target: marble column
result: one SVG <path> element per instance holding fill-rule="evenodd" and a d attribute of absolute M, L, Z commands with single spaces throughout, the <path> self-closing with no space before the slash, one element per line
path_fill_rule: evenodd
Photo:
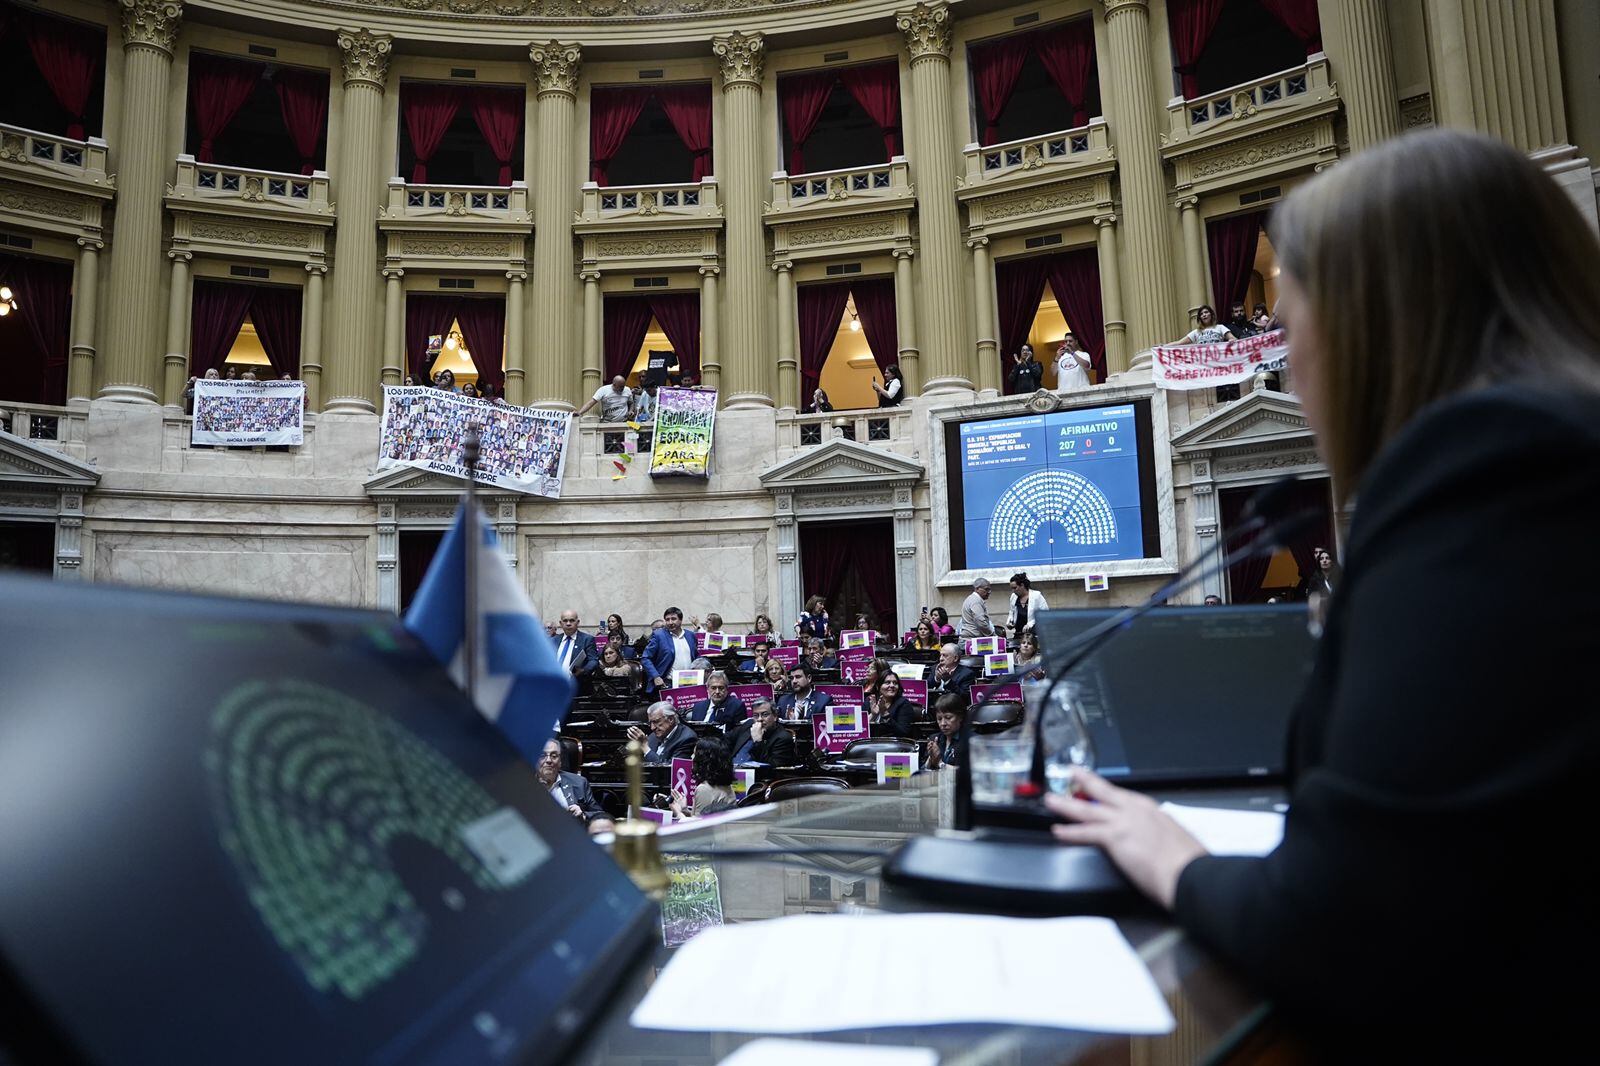
<path fill-rule="evenodd" d="M 898 340 L 898 362 L 905 379 L 905 388 L 908 395 L 920 395 L 922 384 L 919 349 L 916 344 L 915 294 L 912 270 L 913 248 L 897 248 L 892 253 L 895 260 L 895 293 Z"/>
<path fill-rule="evenodd" d="M 524 404 L 525 388 L 525 354 L 524 331 L 525 307 L 525 285 L 528 276 L 525 271 L 511 270 L 506 273 L 508 284 L 506 311 L 506 345 L 504 357 L 505 397 L 508 403 L 520 406 Z"/>
<path fill-rule="evenodd" d="M 718 323 L 718 279 L 721 268 L 707 265 L 699 267 L 700 283 L 701 342 L 700 349 L 701 372 L 700 376 L 701 384 L 709 388 L 720 389 L 721 369 Z"/>
<path fill-rule="evenodd" d="M 80 237 L 77 242 L 80 249 L 73 284 L 73 317 L 67 392 L 68 405 L 87 404 L 93 396 L 96 352 L 95 339 L 98 308 L 99 253 L 104 247 L 103 241 Z"/>
<path fill-rule="evenodd" d="M 405 296 L 403 286 L 404 269 L 387 267 L 382 270 L 385 291 L 381 381 L 386 385 L 401 385 L 408 368 L 408 354 L 405 350 Z"/>
<path fill-rule="evenodd" d="M 193 253 L 175 248 L 167 253 L 171 263 L 169 300 L 162 397 L 165 407 L 181 409 L 190 360 L 189 325 L 191 309 L 191 296 L 189 268 Z"/>
<path fill-rule="evenodd" d="M 581 388 L 586 402 L 601 387 L 604 364 L 603 338 L 604 334 L 603 309 L 603 297 L 600 286 L 602 275 L 598 270 L 586 269 L 580 275 L 583 285 L 583 363 Z"/>
<path fill-rule="evenodd" d="M 778 260 L 771 265 L 777 277 L 777 335 L 778 403 L 780 407 L 798 411 L 803 410 L 804 404 L 799 394 L 799 382 L 796 337 L 797 329 L 792 260 Z"/>
<path fill-rule="evenodd" d="M 306 387 L 305 409 L 308 413 L 320 410 L 322 390 L 322 348 L 324 295 L 323 284 L 328 267 L 321 263 L 307 263 L 307 278 L 303 294 L 301 358 L 300 375 Z"/>
<path fill-rule="evenodd" d="M 1000 359 L 998 351 L 994 268 L 989 255 L 989 238 L 982 236 L 969 238 L 966 243 L 972 254 L 975 291 L 974 303 L 977 320 L 977 376 L 979 391 L 997 395 L 1002 391 Z"/>
<path fill-rule="evenodd" d="M 763 266 L 766 261 L 763 207 L 770 181 L 763 167 L 762 82 L 765 54 L 762 34 L 737 32 L 712 39 L 712 50 L 720 61 L 726 133 L 722 138 L 725 173 L 717 176 L 723 196 L 726 285 L 728 358 L 725 367 L 724 405 L 731 408 L 769 408 L 773 405 L 766 309 L 768 292 Z"/>
<path fill-rule="evenodd" d="M 1176 203 L 1180 213 L 1184 253 L 1184 281 L 1187 307 L 1190 324 L 1194 325 L 1198 320 L 1198 310 L 1201 305 L 1209 302 L 1206 293 L 1206 273 L 1205 242 L 1198 208 L 1199 202 L 1198 197 L 1192 195 L 1179 198 Z"/>
<path fill-rule="evenodd" d="M 1129 345 L 1136 352 L 1173 339 L 1183 332 L 1176 295 L 1161 142 L 1165 119 L 1164 101 L 1157 101 L 1150 91 L 1155 79 L 1150 43 L 1150 14 L 1148 0 L 1104 0 L 1109 54 L 1102 68 L 1116 71 L 1116 76 L 1106 80 L 1108 119 L 1116 132 L 1127 258 L 1138 277 L 1126 279 Z"/>
<path fill-rule="evenodd" d="M 1433 111 L 1436 124 L 1482 130 L 1526 152 L 1567 143 L 1568 133 L 1556 35 L 1557 29 L 1554 0 L 1425 0 L 1430 59 L 1433 75 Z"/>
<path fill-rule="evenodd" d="M 575 186 L 576 93 L 582 54 L 579 45 L 551 41 L 529 47 L 537 85 L 536 112 L 538 147 L 535 156 L 534 208 L 535 236 L 532 262 L 533 298 L 531 392 L 534 404 L 572 410 L 580 382 L 570 339 L 570 317 L 577 300 L 572 231 Z"/>
<path fill-rule="evenodd" d="M 935 1 L 896 12 L 895 19 L 910 55 L 918 219 L 922 257 L 923 318 L 924 395 L 969 391 L 972 387 L 971 349 L 961 313 L 966 303 L 960 223 L 955 195 L 958 153 L 953 134 L 952 97 L 950 74 L 950 14 L 948 4 Z"/>
<path fill-rule="evenodd" d="M 1102 316 L 1105 328 L 1106 366 L 1108 375 L 1127 371 L 1129 361 L 1126 338 L 1126 322 L 1123 316 L 1121 289 L 1117 250 L 1116 215 L 1108 213 L 1096 216 L 1098 263 L 1100 274 L 1102 298 Z"/>
<path fill-rule="evenodd" d="M 337 42 L 342 54 L 344 101 L 335 178 L 339 220 L 336 230 L 332 285 L 333 323 L 326 384 L 326 410 L 331 413 L 374 413 L 378 394 L 380 329 L 374 328 L 380 311 L 377 214 L 386 184 L 386 166 L 381 153 L 384 91 L 392 46 L 391 37 L 364 29 L 339 32 Z"/>
<path fill-rule="evenodd" d="M 124 63 L 118 144 L 113 159 L 117 183 L 115 239 L 108 280 L 106 355 L 99 398 L 154 405 L 162 377 L 159 308 L 161 247 L 166 176 L 173 159 L 168 153 L 166 122 L 173 49 L 183 13 L 183 0 L 119 0 L 123 35 Z"/>
<path fill-rule="evenodd" d="M 1359 151 L 1399 133 L 1398 101 L 1389 23 L 1387 16 L 1388 0 L 1319 0 L 1324 45 L 1343 105 L 1351 151 Z"/>

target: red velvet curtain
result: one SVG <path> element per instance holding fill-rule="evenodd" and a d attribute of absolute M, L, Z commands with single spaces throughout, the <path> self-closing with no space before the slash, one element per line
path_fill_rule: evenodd
<path fill-rule="evenodd" d="M 897 61 L 840 69 L 838 76 L 846 89 L 879 127 L 883 137 L 886 162 L 901 153 L 900 134 L 900 114 L 899 69 Z"/>
<path fill-rule="evenodd" d="M 461 299 L 455 296 L 439 295 L 407 295 L 405 301 L 406 320 L 405 325 L 406 358 L 408 370 L 418 384 L 427 384 L 429 363 L 427 352 L 428 338 L 434 335 L 443 335 L 458 316 Z"/>
<path fill-rule="evenodd" d="M 591 180 L 603 186 L 608 183 L 607 169 L 611 160 L 637 121 L 651 94 L 649 87 L 600 87 L 591 90 L 590 136 L 591 144 Z"/>
<path fill-rule="evenodd" d="M 1230 602 L 1236 604 L 1252 603 L 1259 593 L 1271 562 L 1271 556 L 1247 559 L 1236 564 L 1229 569 Z M 1243 523 L 1243 509 L 1253 493 L 1249 490 L 1231 490 L 1220 493 L 1224 539 Z"/>
<path fill-rule="evenodd" d="M 470 106 L 474 120 L 499 165 L 497 186 L 509 186 L 512 181 L 512 158 L 522 126 L 524 110 L 524 91 L 519 88 L 478 87 L 470 91 Z"/>
<path fill-rule="evenodd" d="M 838 333 L 851 288 L 847 282 L 799 286 L 797 306 L 800 358 L 802 407 L 808 405 L 819 384 L 822 371 Z"/>
<path fill-rule="evenodd" d="M 1094 65 L 1095 53 L 1092 18 L 1081 18 L 1039 31 L 1033 37 L 1036 53 L 1049 76 L 1073 109 L 1073 127 L 1083 126 L 1088 120 L 1087 101 L 1090 73 Z"/>
<path fill-rule="evenodd" d="M 854 543 L 858 536 L 855 523 L 833 523 L 821 524 L 805 523 L 801 531 L 802 589 L 807 600 L 814 595 L 820 595 L 830 604 L 834 602 L 854 553 Z"/>
<path fill-rule="evenodd" d="M 498 297 L 462 298 L 455 313 L 472 362 L 477 371 L 479 384 L 493 384 L 498 392 L 504 388 L 504 351 L 506 312 L 506 297 Z"/>
<path fill-rule="evenodd" d="M 1105 352 L 1105 332 L 1097 251 L 1093 248 L 1085 248 L 1048 257 L 1048 280 L 1070 328 L 1082 347 L 1090 353 L 1097 384 L 1106 380 Z M 1050 359 L 1055 353 L 1048 353 Z"/>
<path fill-rule="evenodd" d="M 316 168 L 317 149 L 325 129 L 329 94 L 329 79 L 326 72 L 291 68 L 279 68 L 274 79 L 284 124 L 301 159 L 301 174 L 311 175 Z"/>
<path fill-rule="evenodd" d="M 105 50 L 105 41 L 100 33 L 78 23 L 30 15 L 24 22 L 26 36 L 34 61 L 56 100 L 71 118 L 65 136 L 82 141 L 85 136 L 84 121 L 100 62 Z"/>
<path fill-rule="evenodd" d="M 193 285 L 190 370 L 193 375 L 203 377 L 208 370 L 219 369 L 223 366 L 250 309 L 256 287 L 206 280 L 196 280 Z"/>
<path fill-rule="evenodd" d="M 286 374 L 298 378 L 301 358 L 301 328 L 303 296 L 300 289 L 254 286 L 249 311 L 249 315 L 271 365 L 274 378 Z"/>
<path fill-rule="evenodd" d="M 790 174 L 806 173 L 802 149 L 813 131 L 838 79 L 838 72 L 832 70 L 801 73 L 782 78 L 779 83 L 779 96 L 782 109 L 788 150 L 786 170 Z"/>
<path fill-rule="evenodd" d="M 998 263 L 995 268 L 1000 338 L 1000 377 L 1006 391 L 1010 392 L 1012 359 L 1026 341 L 1038 310 L 1048 272 L 1048 257 L 1034 256 Z M 1047 353 L 1035 353 L 1041 361 L 1046 361 Z M 980 323 L 980 336 L 984 327 Z"/>
<path fill-rule="evenodd" d="M 196 158 L 201 163 L 214 163 L 214 140 L 223 133 L 253 91 L 264 70 L 262 64 L 200 53 L 191 53 L 190 78 L 190 102 L 200 140 Z"/>
<path fill-rule="evenodd" d="M 1260 0 L 1262 6 L 1304 44 L 1307 56 L 1322 51 L 1322 43 L 1317 0 Z"/>
<path fill-rule="evenodd" d="M 656 97 L 682 143 L 694 156 L 692 181 L 699 182 L 713 171 L 712 144 L 712 105 L 710 85 L 706 83 L 661 86 L 656 91 Z"/>
<path fill-rule="evenodd" d="M 1212 220 L 1207 225 L 1207 239 L 1209 262 L 1213 284 L 1214 306 L 1219 322 L 1225 321 L 1232 303 L 1246 297 L 1257 251 L 1259 235 L 1265 216 L 1265 212 L 1253 212 Z"/>
<path fill-rule="evenodd" d="M 664 332 L 676 356 L 681 375 L 692 375 L 698 380 L 700 373 L 700 297 L 698 293 L 673 293 L 648 297 L 650 311 Z M 639 348 L 635 345 L 635 354 Z"/>
<path fill-rule="evenodd" d="M 69 355 L 73 268 L 69 265 L 30 257 L 0 255 L 0 283 L 12 287 L 21 310 L 3 321 L 0 341 L 10 337 L 12 330 L 25 331 L 37 354 L 35 359 L 25 359 L 25 342 L 5 351 L 4 395 L 16 401 L 60 405 L 66 402 L 66 373 Z"/>
<path fill-rule="evenodd" d="M 1187 100 L 1198 95 L 1198 84 L 1195 74 L 1195 66 L 1210 39 L 1226 0 L 1169 0 L 1168 8 L 1170 36 L 1176 63 L 1174 69 L 1181 75 L 1183 95 Z"/>
<path fill-rule="evenodd" d="M 892 522 L 875 521 L 855 524 L 851 530 L 854 550 L 853 560 L 857 575 L 867 595 L 879 630 L 893 634 L 899 632 L 896 608 L 895 583 L 895 571 Z"/>
<path fill-rule="evenodd" d="M 898 334 L 894 285 L 892 277 L 866 279 L 852 283 L 851 292 L 866 340 L 880 371 L 898 362 Z"/>
<path fill-rule="evenodd" d="M 652 315 L 650 298 L 643 296 L 604 296 L 603 311 L 604 326 L 603 335 L 605 384 L 617 376 L 627 376 L 633 367 L 648 331 Z"/>
<path fill-rule="evenodd" d="M 427 164 L 435 153 L 445 133 L 455 118 L 461 104 L 461 94 L 458 87 L 451 85 L 410 83 L 402 86 L 401 101 L 401 113 L 410 139 L 415 161 L 411 180 L 411 184 L 426 184 L 428 180 Z"/>
<path fill-rule="evenodd" d="M 1032 43 L 1031 34 L 1011 36 L 972 46 L 969 53 L 973 85 L 976 90 L 984 127 L 981 139 L 983 145 L 993 144 L 998 138 L 998 122 L 1015 88 Z"/>

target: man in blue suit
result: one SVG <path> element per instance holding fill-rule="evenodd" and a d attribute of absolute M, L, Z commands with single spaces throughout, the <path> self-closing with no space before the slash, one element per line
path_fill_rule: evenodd
<path fill-rule="evenodd" d="M 568 610 L 561 613 L 559 628 L 554 640 L 557 661 L 575 677 L 581 691 L 588 691 L 592 683 L 591 676 L 600 663 L 595 637 L 580 630 L 579 617 L 575 611 Z"/>
<path fill-rule="evenodd" d="M 708 699 L 699 701 L 692 706 L 684 720 L 691 723 L 707 723 L 719 726 L 726 732 L 743 723 L 746 716 L 744 704 L 738 697 L 729 695 L 729 683 L 726 674 L 721 671 L 713 671 L 707 678 Z"/>
<path fill-rule="evenodd" d="M 817 690 L 813 687 L 811 669 L 803 660 L 790 670 L 790 692 L 779 697 L 776 709 L 780 718 L 786 720 L 809 719 L 811 714 L 831 705 L 831 700 L 828 694 Z"/>
<path fill-rule="evenodd" d="M 653 632 L 643 656 L 645 678 L 652 692 L 658 692 L 670 686 L 672 671 L 676 669 L 688 669 L 699 654 L 696 633 L 683 629 L 681 608 L 669 607 L 662 613 L 663 627 Z"/>

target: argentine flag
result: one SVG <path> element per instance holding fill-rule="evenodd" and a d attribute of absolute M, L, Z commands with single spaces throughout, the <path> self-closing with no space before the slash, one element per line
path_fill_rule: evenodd
<path fill-rule="evenodd" d="M 476 653 L 475 700 L 479 711 L 501 731 L 530 763 L 536 763 L 547 741 L 556 732 L 567 711 L 576 687 L 572 675 L 558 664 L 552 642 L 501 551 L 498 540 L 481 511 L 474 507 L 473 523 L 476 528 L 479 627 Z M 418 592 L 406 612 L 403 624 L 444 664 L 457 684 L 465 686 L 464 622 L 466 515 L 464 505 L 435 555 Z"/>

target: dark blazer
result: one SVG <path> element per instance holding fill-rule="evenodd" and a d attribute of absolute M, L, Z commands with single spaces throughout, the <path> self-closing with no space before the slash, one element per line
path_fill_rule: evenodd
<path fill-rule="evenodd" d="M 692 757 L 698 737 L 689 727 L 680 722 L 667 736 L 659 741 L 654 733 L 649 733 L 644 763 L 667 766 L 673 758 Z"/>
<path fill-rule="evenodd" d="M 792 719 L 801 715 L 796 710 L 796 695 L 792 692 L 786 692 L 778 697 L 774 706 L 780 718 Z M 809 710 L 804 713 L 808 715 L 831 705 L 831 697 L 826 693 L 819 691 L 814 684 L 809 691 Z"/>
<path fill-rule="evenodd" d="M 587 676 L 599 665 L 599 656 L 594 636 L 580 630 L 574 636 L 574 646 L 571 663 L 572 672 L 577 676 Z M 559 631 L 553 639 L 553 646 L 559 666 L 562 645 L 566 637 Z"/>
<path fill-rule="evenodd" d="M 781 726 L 777 726 L 761 741 L 754 744 L 748 760 L 775 766 L 790 766 L 798 763 L 797 749 L 793 732 Z M 730 754 L 735 757 L 751 737 L 753 722 L 745 722 L 732 731 L 730 742 Z"/>
<path fill-rule="evenodd" d="M 1012 386 L 1012 392 L 1020 394 L 1032 393 L 1040 388 L 1043 374 L 1043 365 L 1036 357 L 1031 362 L 1013 365 L 1010 377 Z"/>
<path fill-rule="evenodd" d="M 873 722 L 868 732 L 876 736 L 911 737 L 918 710 L 917 706 L 902 695 L 891 707 L 882 721 Z"/>
<path fill-rule="evenodd" d="M 709 715 L 711 704 L 709 699 L 697 701 L 682 720 L 696 723 L 707 722 L 721 726 L 726 729 L 745 721 L 746 711 L 743 702 L 736 696 L 729 695 L 725 698 L 721 707 L 714 718 Z"/>
<path fill-rule="evenodd" d="M 647 687 L 651 687 L 651 678 L 659 676 L 666 682 L 670 682 L 670 675 L 675 657 L 674 641 L 664 627 L 653 632 L 643 654 L 644 681 Z M 691 660 L 699 656 L 697 635 L 693 630 L 683 629 L 683 635 L 688 643 Z"/>
<path fill-rule="evenodd" d="M 950 676 L 942 682 L 937 678 L 937 665 L 928 671 L 928 696 L 930 707 L 935 697 L 954 692 L 965 697 L 970 696 L 970 691 L 978 676 L 968 667 L 959 664 Z"/>
<path fill-rule="evenodd" d="M 1444 1040 L 1471 1041 L 1480 1062 L 1487 1046 L 1519 1041 L 1523 1062 L 1546 1058 L 1525 1045 L 1564 1039 L 1592 999 L 1592 982 L 1571 979 L 1570 963 L 1600 951 L 1592 882 L 1573 867 L 1593 836 L 1592 801 L 1600 770 L 1600 719 L 1593 696 L 1593 661 L 1600 644 L 1600 613 L 1590 592 L 1515 572 L 1540 560 L 1589 559 L 1600 532 L 1600 397 L 1497 386 L 1439 403 L 1415 417 L 1377 458 L 1361 485 L 1344 564 L 1310 678 L 1294 714 L 1290 738 L 1292 798 L 1282 845 L 1265 858 L 1203 857 L 1184 869 L 1177 888 L 1175 916 L 1186 929 L 1314 1031 L 1324 1021 L 1354 1042 L 1395 1024 L 1427 1043 L 1434 1062 Z"/>
<path fill-rule="evenodd" d="M 587 780 L 579 774 L 561 771 L 556 787 L 564 797 L 567 805 L 576 805 L 583 811 L 582 816 L 585 821 L 610 817 L 597 801 Z"/>

